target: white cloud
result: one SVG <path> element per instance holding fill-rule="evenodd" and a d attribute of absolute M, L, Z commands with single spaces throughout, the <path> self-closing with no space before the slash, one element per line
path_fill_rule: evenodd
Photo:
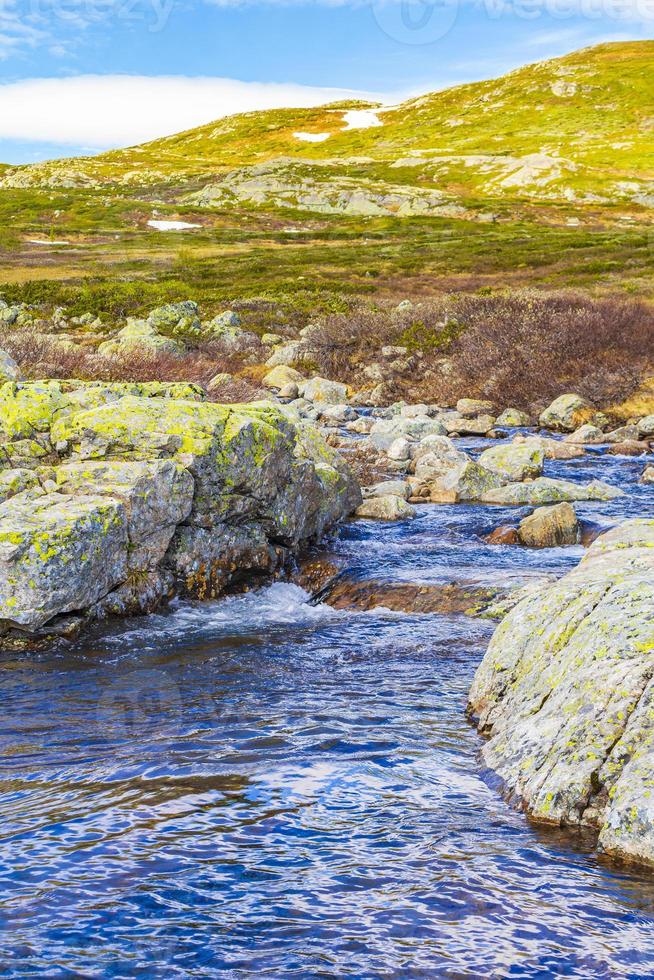
<path fill-rule="evenodd" d="M 233 113 L 281 107 L 309 107 L 347 98 L 377 98 L 373 95 L 344 89 L 304 86 L 295 84 L 246 82 L 222 78 L 170 76 L 155 77 L 111 75 L 89 75 L 58 79 L 33 79 L 0 85 L 0 139 L 45 142 L 102 148 L 124 146 L 176 133 Z"/>

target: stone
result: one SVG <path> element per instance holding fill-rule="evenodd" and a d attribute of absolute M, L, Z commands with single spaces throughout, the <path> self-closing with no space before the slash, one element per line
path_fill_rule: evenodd
<path fill-rule="evenodd" d="M 236 312 L 231 310 L 227 310 L 215 316 L 209 323 L 208 330 L 218 336 L 232 334 L 239 331 L 241 327 L 241 316 Z"/>
<path fill-rule="evenodd" d="M 487 544 L 494 545 L 511 546 L 520 544 L 520 539 L 517 528 L 513 526 L 505 525 L 499 527 L 484 538 Z"/>
<path fill-rule="evenodd" d="M 370 431 L 370 441 L 377 449 L 388 450 L 397 438 L 402 438 L 412 441 L 419 441 L 430 435 L 437 435 L 441 436 L 446 434 L 445 429 L 439 420 L 424 416 L 418 416 L 413 418 L 397 417 L 389 419 L 381 419 L 374 424 Z"/>
<path fill-rule="evenodd" d="M 457 401 L 456 408 L 457 413 L 466 418 L 475 418 L 479 416 L 493 414 L 494 410 L 494 405 L 491 401 L 485 400 L 466 398 L 462 398 Z"/>
<path fill-rule="evenodd" d="M 404 438 L 400 437 L 400 438 L 395 439 L 386 452 L 390 460 L 405 461 L 411 459 L 411 447 L 409 442 Z"/>
<path fill-rule="evenodd" d="M 275 367 L 264 376 L 262 383 L 265 387 L 273 389 L 281 389 L 287 385 L 292 384 L 298 385 L 305 380 L 303 375 L 298 371 L 287 365 L 279 365 Z"/>
<path fill-rule="evenodd" d="M 278 392 L 279 397 L 283 399 L 293 400 L 297 399 L 299 392 L 297 383 L 293 382 L 289 382 L 281 387 Z"/>
<path fill-rule="evenodd" d="M 610 455 L 637 456 L 649 453 L 649 444 L 645 442 L 633 440 L 626 441 L 612 444 L 607 451 Z"/>
<path fill-rule="evenodd" d="M 20 375 L 20 371 L 18 366 L 12 357 L 5 351 L 0 349 L 0 382 L 15 381 L 19 379 Z"/>
<path fill-rule="evenodd" d="M 593 481 L 587 484 L 580 484 L 565 480 L 540 477 L 532 482 L 522 483 L 511 483 L 505 486 L 490 489 L 482 494 L 481 502 L 506 506 L 539 506 L 553 503 L 596 500 L 603 501 L 611 500 L 624 495 L 624 492 L 601 481 Z"/>
<path fill-rule="evenodd" d="M 207 388 L 208 392 L 213 393 L 219 391 L 219 389 L 234 381 L 234 376 L 226 372 L 221 372 L 212 377 L 207 384 Z"/>
<path fill-rule="evenodd" d="M 347 401 L 348 390 L 347 385 L 319 377 L 314 377 L 310 381 L 302 382 L 299 386 L 300 394 L 309 401 L 330 404 L 340 404 Z"/>
<path fill-rule="evenodd" d="M 100 344 L 98 351 L 100 355 L 108 357 L 126 357 L 134 353 L 158 354 L 162 353 L 181 354 L 186 349 L 180 341 L 161 335 L 150 321 L 128 318 L 126 326 L 118 332 L 115 338 Z"/>
<path fill-rule="evenodd" d="M 197 336 L 201 333 L 201 325 L 197 303 L 190 301 L 183 301 L 178 303 L 166 304 L 151 311 L 146 321 L 156 332 L 178 337 Z"/>
<path fill-rule="evenodd" d="M 326 421 L 343 424 L 357 420 L 357 411 L 347 404 L 326 404 L 314 403 L 314 407 L 318 408 L 319 416 Z"/>
<path fill-rule="evenodd" d="M 395 521 L 415 518 L 417 514 L 416 509 L 400 496 L 393 494 L 378 496 L 368 499 L 356 509 L 355 516 L 360 518 L 389 521 Z"/>
<path fill-rule="evenodd" d="M 586 445 L 601 444 L 606 442 L 607 440 L 601 429 L 591 423 L 586 423 L 565 437 L 565 441 L 569 443 Z"/>
<path fill-rule="evenodd" d="M 279 344 L 283 343 L 284 338 L 282 336 L 272 333 L 264 333 L 261 337 L 261 343 L 267 346 L 276 346 Z"/>
<path fill-rule="evenodd" d="M 629 424 L 608 432 L 604 436 L 605 442 L 610 443 L 618 443 L 626 441 L 636 441 L 640 440 L 640 434 L 638 426 L 634 424 Z"/>
<path fill-rule="evenodd" d="M 23 468 L 12 468 L 0 471 L 0 503 L 4 503 L 8 499 L 31 489 L 38 491 L 40 487 L 39 481 L 37 476 L 31 469 Z"/>
<path fill-rule="evenodd" d="M 525 436 L 521 434 L 515 436 L 512 441 L 514 445 L 520 444 L 524 444 L 536 447 L 542 449 L 545 460 L 566 460 L 583 457 L 585 453 L 583 446 L 576 444 L 570 444 L 563 441 L 545 438 L 541 436 Z"/>
<path fill-rule="evenodd" d="M 577 567 L 563 578 L 522 599 L 498 627 L 472 684 L 468 707 L 486 737 L 484 760 L 533 820 L 558 825 L 595 829 L 600 848 L 611 856 L 654 867 L 654 711 L 654 626 L 651 613 L 654 602 L 654 520 L 630 520 L 598 537 Z"/>
<path fill-rule="evenodd" d="M 456 448 L 451 440 L 445 436 L 433 436 L 421 442 L 415 455 L 415 475 L 418 480 L 428 483 L 441 478 L 452 471 L 463 466 L 470 458 L 467 454 Z"/>
<path fill-rule="evenodd" d="M 646 467 L 641 476 L 640 482 L 644 484 L 654 484 L 654 466 L 651 465 Z"/>
<path fill-rule="evenodd" d="M 393 496 L 399 496 L 407 501 L 411 495 L 411 489 L 410 485 L 407 481 L 399 480 L 389 480 L 374 485 L 364 490 L 364 499 L 368 499 L 376 497 Z"/>
<path fill-rule="evenodd" d="M 448 434 L 469 435 L 475 435 L 484 436 L 495 426 L 495 420 L 493 416 L 485 415 L 473 418 L 464 417 L 458 413 L 448 413 L 440 416 L 439 419 Z"/>
<path fill-rule="evenodd" d="M 551 548 L 578 544 L 580 530 L 575 509 L 570 503 L 565 502 L 551 506 L 546 506 L 539 508 L 520 522 L 518 534 L 521 543 L 527 547 L 538 548 Z"/>
<path fill-rule="evenodd" d="M 540 425 L 544 428 L 560 432 L 573 432 L 593 417 L 595 410 L 589 401 L 573 393 L 569 393 L 560 396 L 552 402 L 550 406 L 541 413 L 539 420 Z"/>
<path fill-rule="evenodd" d="M 639 436 L 642 438 L 654 437 L 654 414 L 642 418 L 638 423 L 638 428 Z"/>
<path fill-rule="evenodd" d="M 543 473 L 544 455 L 542 448 L 527 442 L 496 446 L 483 452 L 479 458 L 479 464 L 503 477 L 505 482 L 518 482 L 529 478 L 534 479 Z"/>
<path fill-rule="evenodd" d="M 90 607 L 128 576 L 128 540 L 126 515 L 123 505 L 117 500 L 93 494 L 71 497 L 56 493 L 25 499 L 20 494 L 0 505 L 0 619 L 29 630 L 38 629 L 55 615 Z"/>
<path fill-rule="evenodd" d="M 293 367 L 296 363 L 301 364 L 306 354 L 306 345 L 301 341 L 294 341 L 277 345 L 273 348 L 273 352 L 265 363 L 267 367 L 272 368 L 279 366 L 284 366 Z"/>
<path fill-rule="evenodd" d="M 430 498 L 433 503 L 456 503 L 483 499 L 484 495 L 490 490 L 502 485 L 503 479 L 497 474 L 489 470 L 470 458 L 466 458 L 464 462 L 456 466 L 441 476 L 430 481 Z"/>
<path fill-rule="evenodd" d="M 496 426 L 505 427 L 528 427 L 531 423 L 531 418 L 528 413 L 512 408 L 506 408 L 496 420 Z"/>

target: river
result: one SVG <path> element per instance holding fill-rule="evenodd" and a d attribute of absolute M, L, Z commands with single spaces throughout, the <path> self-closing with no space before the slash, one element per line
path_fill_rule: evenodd
<path fill-rule="evenodd" d="M 534 827 L 506 802 L 480 760 L 481 739 L 465 717 L 466 693 L 495 624 L 468 616 L 339 611 L 310 603 L 308 594 L 293 584 L 277 583 L 259 591 L 210 603 L 176 603 L 167 613 L 103 627 L 72 646 L 34 655 L 1 655 L 0 912 L 0 977 L 453 978 L 654 977 L 654 874 L 620 867 L 597 855 L 592 838 Z M 485 545 L 481 536 L 522 512 L 487 507 L 426 505 L 412 523 L 350 523 L 324 550 L 347 563 L 353 577 L 413 582 L 506 583 L 572 567 L 583 553 L 580 547 L 539 551 Z M 593 449 L 583 460 L 547 464 L 546 473 L 582 481 L 600 477 L 627 490 L 629 496 L 607 503 L 577 505 L 580 515 L 608 525 L 625 516 L 651 514 L 651 490 L 636 483 L 645 461 L 611 457 Z"/>

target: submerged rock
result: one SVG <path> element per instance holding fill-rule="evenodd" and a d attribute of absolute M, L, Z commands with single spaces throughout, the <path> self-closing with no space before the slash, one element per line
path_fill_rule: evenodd
<path fill-rule="evenodd" d="M 654 520 L 631 520 L 598 537 L 576 569 L 554 584 L 521 601 L 497 629 L 470 690 L 469 707 L 489 740 L 484 747 L 484 759 L 534 819 L 558 824 L 594 827 L 599 833 L 599 844 L 608 854 L 654 866 L 654 644 Z"/>

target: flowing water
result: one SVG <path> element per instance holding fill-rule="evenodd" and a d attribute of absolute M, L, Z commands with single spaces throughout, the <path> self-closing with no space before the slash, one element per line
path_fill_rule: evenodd
<path fill-rule="evenodd" d="M 165 614 L 119 624 L 69 648 L 31 656 L 2 655 L 0 826 L 0 977 L 456 978 L 503 977 L 654 977 L 654 875 L 615 866 L 595 854 L 592 839 L 535 828 L 505 802 L 480 762 L 480 738 L 465 718 L 466 692 L 494 625 L 468 616 L 344 612 L 309 604 L 306 592 L 279 582 L 258 592 L 213 603 L 178 604 Z M 581 548 L 538 551 L 485 546 L 480 536 L 519 513 L 495 508 L 424 506 L 415 521 L 390 526 L 361 521 L 344 528 L 330 549 L 349 564 L 353 577 L 423 582 L 521 582 L 544 572 L 562 573 L 580 559 Z M 579 505 L 580 514 L 607 525 L 623 516 L 647 513 L 649 490 L 636 484 L 645 463 L 592 453 L 578 462 L 548 465 L 548 473 L 584 481 L 597 476 L 627 488 L 629 496 L 611 503 Z"/>

